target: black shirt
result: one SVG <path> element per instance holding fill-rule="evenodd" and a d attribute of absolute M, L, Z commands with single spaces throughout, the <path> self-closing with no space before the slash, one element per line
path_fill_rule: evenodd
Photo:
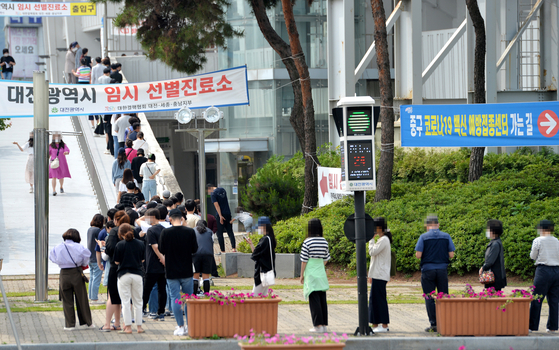
<path fill-rule="evenodd" d="M 117 243 L 121 241 L 120 240 L 118 236 L 118 227 L 115 227 L 110 230 L 108 237 L 106 239 L 106 248 L 105 252 L 110 258 L 111 268 L 115 268 L 116 266 L 114 263 L 114 254 Z"/>
<path fill-rule="evenodd" d="M 181 226 L 173 226 L 163 230 L 159 240 L 159 250 L 165 257 L 165 270 L 167 279 L 177 279 L 193 277 L 192 260 L 192 255 L 197 252 L 198 246 L 195 233 L 192 228 Z"/>
<path fill-rule="evenodd" d="M 152 246 L 154 244 L 158 245 L 161 233 L 164 229 L 163 225 L 158 224 L 149 228 L 146 234 L 146 273 L 165 273 L 165 269 L 162 263 L 160 262 L 158 257 L 155 253 Z"/>
<path fill-rule="evenodd" d="M 143 276 L 143 266 L 142 261 L 145 260 L 145 248 L 144 243 L 133 238 L 131 241 L 120 241 L 116 246 L 114 256 L 115 262 L 119 262 L 118 267 L 118 276 L 120 277 L 127 273 Z"/>
<path fill-rule="evenodd" d="M 110 75 L 111 79 L 113 79 L 117 82 L 115 83 L 122 83 L 122 81 L 123 79 L 121 74 L 117 71 L 113 71 Z"/>
<path fill-rule="evenodd" d="M 128 192 L 121 195 L 120 202 L 118 203 L 123 204 L 127 209 L 127 207 L 134 208 L 134 206 L 137 196 L 135 193 L 130 193 Z"/>
<path fill-rule="evenodd" d="M 131 168 L 134 177 L 138 183 L 138 184 L 142 183 L 143 177 L 140 176 L 139 172 L 140 168 L 143 163 L 147 162 L 148 159 L 145 157 L 136 156 L 138 157 L 133 158 L 132 162 L 131 163 Z"/>
<path fill-rule="evenodd" d="M 6 68 L 6 65 L 2 66 L 2 72 L 13 72 L 13 66 L 11 63 L 11 62 L 15 63 L 15 61 L 13 57 L 11 56 L 6 56 L 8 57 L 2 56 L 0 59 L 0 63 L 2 63 L 7 62 L 5 63 L 10 63 L 10 68 Z"/>

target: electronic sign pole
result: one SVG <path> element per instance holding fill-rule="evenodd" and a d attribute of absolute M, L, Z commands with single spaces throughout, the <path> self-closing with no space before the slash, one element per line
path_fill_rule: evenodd
<path fill-rule="evenodd" d="M 355 219 L 355 234 L 358 294 L 359 326 L 354 335 L 369 335 L 373 334 L 368 322 L 366 250 L 365 192 L 369 190 L 376 190 L 374 135 L 374 111 L 373 107 L 374 101 L 371 97 L 361 97 L 343 97 L 338 103 L 338 112 L 342 112 L 343 118 L 339 118 L 340 113 L 336 113 L 338 117 L 336 122 L 340 135 L 342 183 L 342 190 L 354 191 Z"/>

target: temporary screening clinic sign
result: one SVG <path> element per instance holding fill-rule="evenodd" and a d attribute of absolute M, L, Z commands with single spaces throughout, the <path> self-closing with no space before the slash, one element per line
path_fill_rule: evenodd
<path fill-rule="evenodd" d="M 0 16 L 13 17 L 52 17 L 87 16 L 92 16 L 96 15 L 96 4 L 89 2 L 0 2 Z"/>
<path fill-rule="evenodd" d="M 401 119 L 401 142 L 403 147 L 449 147 L 538 146 L 559 145 L 559 137 L 557 133 L 559 129 L 559 102 L 537 102 L 535 103 L 520 103 L 445 105 L 404 105 L 400 107 Z"/>
<path fill-rule="evenodd" d="M 186 106 L 193 109 L 242 105 L 249 105 L 249 99 L 246 67 L 239 67 L 230 69 L 197 75 L 185 78 L 162 81 L 124 84 L 49 84 L 49 116 L 97 115 L 102 114 L 151 112 L 176 110 Z M 10 81 L 0 80 L 0 117 L 6 118 L 27 117 L 33 117 L 33 84 L 29 82 Z"/>

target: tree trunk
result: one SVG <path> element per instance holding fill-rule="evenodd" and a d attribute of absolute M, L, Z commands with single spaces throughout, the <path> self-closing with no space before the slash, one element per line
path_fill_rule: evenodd
<path fill-rule="evenodd" d="M 282 59 L 282 61 L 286 67 L 292 83 L 294 98 L 294 102 L 290 117 L 290 122 L 300 143 L 301 151 L 305 151 L 305 145 L 304 114 L 302 99 L 301 84 L 299 80 L 299 74 L 292 58 L 291 49 L 289 45 L 279 36 L 271 24 L 269 20 L 263 0 L 250 0 L 250 4 L 260 29 L 263 35 L 269 44 Z"/>
<path fill-rule="evenodd" d="M 318 163 L 316 142 L 314 110 L 310 77 L 304 54 L 301 45 L 293 11 L 293 4 L 292 0 L 282 0 L 283 13 L 289 38 L 292 55 L 300 77 L 302 95 L 303 101 L 304 115 L 305 147 L 304 151 L 305 167 L 305 184 L 304 199 L 302 211 L 303 214 L 312 210 L 316 207 L 318 200 L 318 193 L 317 174 L 316 167 Z"/>
<path fill-rule="evenodd" d="M 485 65 L 486 43 L 486 38 L 484 22 L 480 12 L 477 0 L 466 0 L 466 5 L 475 30 L 475 44 L 474 67 L 474 103 L 486 103 L 485 94 Z M 468 180 L 470 182 L 478 180 L 482 176 L 483 164 L 483 158 L 485 150 L 485 147 L 473 147 L 471 153 Z"/>
<path fill-rule="evenodd" d="M 394 119 L 392 83 L 390 73 L 390 67 L 385 14 L 384 6 L 382 0 L 371 0 L 372 10 L 375 27 L 375 45 L 379 74 L 379 78 L 381 97 L 381 107 L 380 117 L 381 125 L 381 153 L 377 178 L 377 188 L 374 201 L 391 200 L 391 189 L 394 158 Z"/>

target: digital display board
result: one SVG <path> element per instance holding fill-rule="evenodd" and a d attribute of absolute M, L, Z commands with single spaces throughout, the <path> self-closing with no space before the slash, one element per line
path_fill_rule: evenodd
<path fill-rule="evenodd" d="M 345 163 L 344 144 L 342 143 L 340 144 L 341 160 L 341 177 L 342 181 L 346 181 Z"/>
<path fill-rule="evenodd" d="M 373 124 L 372 107 L 363 107 L 347 107 L 347 136 L 369 135 L 373 135 Z"/>
<path fill-rule="evenodd" d="M 373 149 L 372 140 L 363 140 L 361 141 L 347 141 L 348 148 L 347 152 L 348 154 L 347 158 L 348 162 L 348 180 L 374 180 L 374 169 L 372 160 L 373 158 Z"/>

